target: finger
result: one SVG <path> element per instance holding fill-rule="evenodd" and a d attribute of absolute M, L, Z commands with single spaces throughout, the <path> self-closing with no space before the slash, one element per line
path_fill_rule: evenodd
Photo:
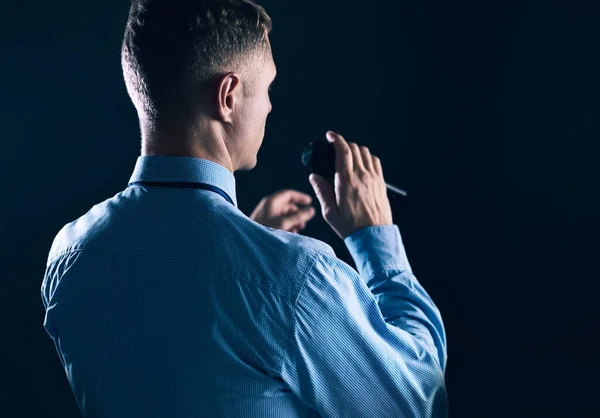
<path fill-rule="evenodd" d="M 369 149 L 365 146 L 359 146 L 363 164 L 366 170 L 370 172 L 373 172 L 374 168 L 373 167 L 373 163 Z"/>
<path fill-rule="evenodd" d="M 379 158 L 375 156 L 373 156 L 372 159 L 375 172 L 379 175 L 382 176 L 382 168 L 381 163 Z"/>
<path fill-rule="evenodd" d="M 297 212 L 285 217 L 283 221 L 283 229 L 288 229 L 292 227 L 297 227 L 297 226 L 307 222 L 315 215 L 315 210 L 312 206 L 307 208 L 302 209 Z"/>
<path fill-rule="evenodd" d="M 349 145 L 352 152 L 354 167 L 354 171 L 364 171 L 365 169 L 364 165 L 362 161 L 362 158 L 358 144 L 357 144 L 353 142 L 349 142 L 348 145 Z"/>
<path fill-rule="evenodd" d="M 289 201 L 303 205 L 309 205 L 312 201 L 312 197 L 309 195 L 305 193 L 295 190 L 291 189 L 287 189 L 283 191 L 283 194 Z"/>
<path fill-rule="evenodd" d="M 336 196 L 332 185 L 320 176 L 312 172 L 309 176 L 309 180 L 314 190 L 321 207 L 321 211 L 324 219 L 329 220 L 332 215 L 336 216 L 338 212 L 338 209 L 336 201 Z M 339 173 L 336 173 L 335 177 L 339 177 Z"/>
<path fill-rule="evenodd" d="M 340 173 L 342 176 L 349 177 L 354 170 L 352 157 L 352 153 L 348 145 L 342 136 L 332 131 L 327 131 L 327 137 L 328 141 L 333 144 L 335 151 L 335 162 L 336 172 Z"/>
<path fill-rule="evenodd" d="M 312 201 L 312 197 L 305 193 L 296 190 L 290 189 L 285 189 L 277 192 L 276 200 L 283 200 L 289 202 L 297 203 L 303 205 L 309 205 Z"/>
<path fill-rule="evenodd" d="M 306 228 L 306 223 L 302 223 L 302 224 L 295 226 L 289 231 L 297 233 L 301 231 Z"/>
<path fill-rule="evenodd" d="M 307 207 L 303 208 L 297 212 L 300 223 L 305 223 L 312 219 L 316 213 L 316 209 L 312 206 Z"/>
<path fill-rule="evenodd" d="M 290 214 L 294 212 L 296 212 L 300 209 L 299 206 L 293 203 L 288 203 L 288 204 L 283 212 L 284 215 Z"/>

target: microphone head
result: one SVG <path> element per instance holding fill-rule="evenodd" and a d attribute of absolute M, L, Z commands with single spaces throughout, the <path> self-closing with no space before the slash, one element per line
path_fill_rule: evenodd
<path fill-rule="evenodd" d="M 312 141 L 304 149 L 302 153 L 302 164 L 309 172 L 317 174 L 328 180 L 333 180 L 335 173 L 335 149 L 332 143 L 325 141 Z"/>
<path fill-rule="evenodd" d="M 303 149 L 302 156 L 302 164 L 310 173 L 314 173 L 319 175 L 333 185 L 335 176 L 335 161 L 336 155 L 334 145 L 327 141 L 312 141 Z M 395 187 L 386 183 L 386 187 L 390 197 L 405 196 L 407 195 L 406 191 Z"/>

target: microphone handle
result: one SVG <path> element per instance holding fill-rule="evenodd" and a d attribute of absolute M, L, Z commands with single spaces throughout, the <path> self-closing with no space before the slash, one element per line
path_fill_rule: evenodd
<path fill-rule="evenodd" d="M 386 182 L 385 184 L 387 189 L 392 192 L 390 197 L 396 197 L 399 195 L 403 196 L 407 196 L 407 192 L 406 191 L 396 187 Z M 326 176 L 321 174 L 321 176 L 333 186 L 334 182 L 334 178 L 331 176 Z"/>
<path fill-rule="evenodd" d="M 385 183 L 386 186 L 388 190 L 390 190 L 403 196 L 407 196 L 407 192 L 392 185 L 388 183 Z"/>

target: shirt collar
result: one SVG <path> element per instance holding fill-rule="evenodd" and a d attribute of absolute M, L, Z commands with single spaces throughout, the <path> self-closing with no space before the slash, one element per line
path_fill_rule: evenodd
<path fill-rule="evenodd" d="M 195 157 L 181 156 L 165 156 L 147 155 L 138 157 L 136 163 L 132 176 L 130 178 L 129 183 L 140 181 L 160 181 L 183 182 L 197 182 L 209 184 L 220 188 L 227 193 L 237 208 L 237 202 L 235 190 L 235 177 L 228 169 L 215 162 Z"/>

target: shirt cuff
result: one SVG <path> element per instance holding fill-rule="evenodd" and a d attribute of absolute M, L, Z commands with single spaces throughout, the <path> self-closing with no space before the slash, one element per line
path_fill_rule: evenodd
<path fill-rule="evenodd" d="M 403 244 L 399 229 L 397 225 L 394 224 L 390 225 L 380 225 L 365 227 L 354 232 L 345 238 L 344 242 L 348 249 L 355 263 L 360 276 L 366 281 L 383 271 L 392 269 L 412 272 Z"/>

